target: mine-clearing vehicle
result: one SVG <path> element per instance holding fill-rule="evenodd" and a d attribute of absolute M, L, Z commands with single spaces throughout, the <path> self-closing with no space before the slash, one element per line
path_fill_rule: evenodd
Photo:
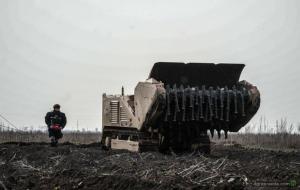
<path fill-rule="evenodd" d="M 247 124 L 257 111 L 260 105 L 260 94 L 257 87 L 246 81 L 239 81 L 241 73 L 245 65 L 241 64 L 185 63 L 166 62 L 159 62 L 154 64 L 147 80 L 143 82 L 139 82 L 135 88 L 133 95 L 124 95 L 124 88 L 122 87 L 121 95 L 111 95 L 103 94 L 102 107 L 102 137 L 101 142 L 104 149 L 125 149 L 135 152 L 147 150 L 158 150 L 163 152 L 171 150 L 176 151 L 193 151 L 198 150 L 206 153 L 210 153 L 210 139 L 208 132 L 213 136 L 216 133 L 220 139 L 221 133 L 227 138 L 229 132 L 238 132 L 241 128 Z"/>

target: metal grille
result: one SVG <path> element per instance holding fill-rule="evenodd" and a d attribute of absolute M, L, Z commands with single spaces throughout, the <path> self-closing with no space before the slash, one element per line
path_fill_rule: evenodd
<path fill-rule="evenodd" d="M 111 113 L 111 117 L 110 120 L 111 118 L 111 123 L 114 124 L 118 124 L 119 122 L 119 101 L 115 100 L 114 100 L 110 102 Z"/>
<path fill-rule="evenodd" d="M 121 122 L 128 121 L 126 112 L 124 108 L 124 107 L 121 106 L 120 109 L 121 110 L 120 113 L 120 120 Z"/>

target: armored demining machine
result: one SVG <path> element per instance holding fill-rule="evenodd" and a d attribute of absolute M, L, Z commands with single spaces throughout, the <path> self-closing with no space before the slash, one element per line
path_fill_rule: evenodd
<path fill-rule="evenodd" d="M 257 87 L 246 81 L 238 81 L 245 64 L 239 64 L 186 63 L 159 62 L 154 64 L 149 76 L 145 82 L 139 82 L 135 88 L 134 95 L 124 95 L 124 91 L 123 86 L 121 95 L 111 95 L 103 94 L 102 127 L 102 137 L 101 142 L 104 149 L 125 149 L 136 152 L 147 150 L 172 151 L 176 152 L 189 151 L 200 151 L 206 153 L 210 153 L 210 139 L 207 130 L 213 137 L 215 130 L 219 138 L 224 135 L 226 139 L 229 132 L 238 132 L 256 113 L 260 105 L 260 94 Z"/>

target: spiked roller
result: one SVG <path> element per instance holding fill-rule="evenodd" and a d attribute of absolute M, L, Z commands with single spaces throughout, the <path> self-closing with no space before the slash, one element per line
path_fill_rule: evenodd
<path fill-rule="evenodd" d="M 245 81 L 239 81 L 240 75 L 245 65 L 241 64 L 222 64 L 200 63 L 191 63 L 187 64 L 181 63 L 160 62 L 154 64 L 147 81 L 138 83 L 135 89 L 134 95 L 108 96 L 103 94 L 103 133 L 102 142 L 107 144 L 108 148 L 113 141 L 113 148 L 120 149 L 124 148 L 133 151 L 140 151 L 145 149 L 145 147 L 155 147 L 162 151 L 168 150 L 172 149 L 176 151 L 197 150 L 209 152 L 209 147 L 210 141 L 207 132 L 208 130 L 213 137 L 216 131 L 219 139 L 221 135 L 221 131 L 224 131 L 224 137 L 227 138 L 229 132 L 237 132 L 254 116 L 258 109 L 260 104 L 260 94 L 256 87 Z"/>

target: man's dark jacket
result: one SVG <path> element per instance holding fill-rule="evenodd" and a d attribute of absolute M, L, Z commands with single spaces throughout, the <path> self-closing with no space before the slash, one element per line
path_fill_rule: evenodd
<path fill-rule="evenodd" d="M 48 128 L 52 125 L 58 124 L 59 126 L 60 124 L 60 127 L 64 128 L 67 122 L 67 120 L 65 114 L 63 112 L 57 111 L 53 110 L 55 111 L 49 112 L 47 113 L 45 117 L 45 121 L 48 127 Z"/>

